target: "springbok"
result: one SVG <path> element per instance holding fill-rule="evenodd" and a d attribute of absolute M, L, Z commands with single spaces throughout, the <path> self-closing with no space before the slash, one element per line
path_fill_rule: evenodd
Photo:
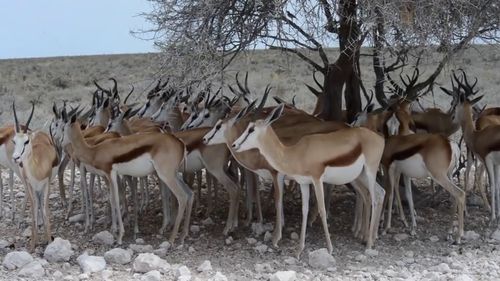
<path fill-rule="evenodd" d="M 61 142 L 63 146 L 71 144 L 75 156 L 82 162 L 92 168 L 92 172 L 104 177 L 110 185 L 111 205 L 115 212 L 115 219 L 118 223 L 118 232 L 117 243 L 121 245 L 124 232 L 118 194 L 118 175 L 128 175 L 136 177 L 142 177 L 155 172 L 174 194 L 177 199 L 179 207 L 174 227 L 170 236 L 171 243 L 175 240 L 182 219 L 185 214 L 185 218 L 181 241 L 188 235 L 191 210 L 193 201 L 192 192 L 179 175 L 179 171 L 185 158 L 185 148 L 183 143 L 175 137 L 169 134 L 154 133 L 138 134 L 107 140 L 97 145 L 88 145 L 84 138 L 79 123 L 74 115 L 69 118 L 64 116 L 63 138 Z"/>
<path fill-rule="evenodd" d="M 13 160 L 19 165 L 21 174 L 23 181 L 26 185 L 26 189 L 31 208 L 32 220 L 31 230 L 32 230 L 30 250 L 34 250 L 38 240 L 38 230 L 40 215 L 45 231 L 45 238 L 49 243 L 51 240 L 51 232 L 49 202 L 49 193 L 51 180 L 57 173 L 60 158 L 52 141 L 49 135 L 41 131 L 33 132 L 28 132 L 29 123 L 32 119 L 35 105 L 32 103 L 32 109 L 23 131 L 18 120 L 14 102 L 12 106 L 14 114 L 16 132 L 12 140 L 15 147 L 12 156 Z"/>
<path fill-rule="evenodd" d="M 279 139 L 274 130 L 270 125 L 280 117 L 283 112 L 284 105 L 280 105 L 271 112 L 267 118 L 251 122 L 240 137 L 233 142 L 232 146 L 237 153 L 257 147 L 268 162 L 280 172 L 292 178 L 300 184 L 302 196 L 302 209 L 303 215 L 301 231 L 301 238 L 298 256 L 305 246 L 305 234 L 306 230 L 309 200 L 309 184 L 313 184 L 321 219 L 327 242 L 328 252 L 332 253 L 333 249 L 327 224 L 324 197 L 323 182 L 338 185 L 349 183 L 360 186 L 368 190 L 370 200 L 365 201 L 366 207 L 371 206 L 364 215 L 366 221 L 371 214 L 367 243 L 368 248 L 372 248 L 377 228 L 385 191 L 376 184 L 375 178 L 384 148 L 384 140 L 381 136 L 366 128 L 352 128 L 342 129 L 331 133 L 307 135 L 303 137 L 295 144 L 285 146 Z"/>

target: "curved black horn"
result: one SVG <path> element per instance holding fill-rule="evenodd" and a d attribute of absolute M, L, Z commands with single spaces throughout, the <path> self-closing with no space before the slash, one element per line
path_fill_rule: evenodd
<path fill-rule="evenodd" d="M 27 122 L 26 123 L 24 131 L 26 133 L 29 127 L 29 125 L 32 119 L 34 112 L 35 106 L 35 102 L 33 101 L 31 101 L 32 107 L 32 109 L 29 117 Z"/>
<path fill-rule="evenodd" d="M 118 93 L 117 86 L 117 80 L 115 78 L 112 77 L 108 79 L 114 82 L 112 83 L 114 84 L 112 89 L 112 93 L 116 93 L 114 94 Z"/>
<path fill-rule="evenodd" d="M 19 122 L 18 119 L 15 106 L 15 101 L 12 103 L 12 107 L 14 116 L 15 126 L 16 132 L 19 132 L 20 130 Z"/>
<path fill-rule="evenodd" d="M 98 84 L 96 80 L 93 80 L 94 85 L 100 90 L 103 92 L 104 92 L 109 95 L 111 95 L 111 91 L 109 90 L 107 90 L 103 88 Z"/>
<path fill-rule="evenodd" d="M 132 84 L 130 84 L 131 88 L 131 90 L 127 95 L 124 101 L 124 104 L 127 104 L 127 101 L 130 96 L 134 91 L 135 88 L 134 87 Z"/>

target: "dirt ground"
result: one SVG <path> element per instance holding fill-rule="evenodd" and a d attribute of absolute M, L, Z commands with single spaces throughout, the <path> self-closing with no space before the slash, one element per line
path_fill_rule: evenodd
<path fill-rule="evenodd" d="M 470 231 L 479 234 L 479 238 L 464 240 L 458 246 L 448 239 L 448 230 L 453 220 L 449 213 L 451 204 L 448 193 L 439 188 L 434 194 L 425 182 L 422 187 L 414 188 L 418 225 L 417 235 L 412 237 L 395 215 L 390 233 L 379 236 L 373 251 L 365 252 L 365 246 L 357 239 L 353 238 L 350 229 L 353 217 L 354 195 L 348 188 L 340 187 L 334 191 L 329 224 L 334 250 L 333 255 L 337 264 L 327 270 L 315 270 L 308 263 L 308 252 L 326 247 L 323 231 L 319 222 L 308 228 L 305 250 L 298 261 L 294 257 L 297 242 L 294 234 L 300 232 L 300 204 L 294 191 L 285 194 L 285 228 L 279 248 L 273 248 L 270 241 L 265 239 L 265 234 L 256 235 L 254 220 L 253 227 L 244 225 L 244 207 L 240 211 L 240 227 L 228 238 L 221 234 L 228 206 L 226 194 L 220 191 L 215 203 L 216 209 L 209 215 L 214 224 L 206 224 L 207 215 L 206 202 L 202 203 L 192 219 L 192 230 L 184 245 L 176 244 L 168 250 L 165 259 L 174 267 L 184 265 L 190 269 L 194 280 L 208 280 L 217 271 L 226 276 L 228 280 L 269 280 L 276 271 L 292 270 L 296 272 L 297 280 L 498 280 L 500 273 L 499 241 L 489 238 L 493 229 L 489 227 L 489 214 L 475 195 L 469 196 L 468 213 L 465 226 L 466 236 L 470 235 Z M 108 265 L 104 272 L 83 275 L 76 258 L 85 251 L 92 255 L 103 256 L 106 251 L 116 247 L 126 249 L 136 242 L 131 232 L 130 220 L 126 221 L 126 234 L 123 245 L 102 246 L 93 242 L 92 236 L 100 231 L 109 230 L 109 223 L 105 220 L 107 211 L 106 194 L 97 192 L 96 212 L 98 223 L 93 231 L 84 234 L 82 222 L 70 223 L 65 219 L 66 211 L 62 208 L 55 182 L 52 186 L 51 207 L 53 226 L 53 236 L 69 240 L 75 253 L 68 263 L 46 263 L 45 276 L 37 280 L 142 280 L 143 274 L 133 273 L 132 264 L 120 265 Z M 140 217 L 140 233 L 137 237 L 145 241 L 138 241 L 155 249 L 168 237 L 157 232 L 161 223 L 161 208 L 158 189 L 154 189 L 151 198 L 154 198 Z M 4 199 L 4 218 L 0 224 L 0 237 L 8 241 L 10 246 L 1 250 L 2 256 L 13 250 L 25 250 L 29 241 L 26 229 L 29 224 L 28 219 L 21 221 L 19 229 L 17 218 L 14 223 L 10 220 L 10 200 L 7 194 Z M 264 230 L 271 231 L 274 217 L 272 202 L 269 198 L 269 185 L 265 184 L 261 193 L 264 210 Z M 17 276 L 18 270 L 10 271 L 2 267 L 0 273 L 1 280 L 26 280 Z M 208 273 L 197 273 L 196 268 L 205 260 L 210 260 L 213 270 Z M 20 185 L 16 182 L 16 199 L 19 207 L 23 197 L 23 191 L 18 189 Z M 44 244 L 33 253 L 33 257 L 43 259 Z M 176 280 L 175 272 L 162 274 L 162 280 Z M 80 199 L 77 192 L 76 197 L 75 215 L 80 212 Z"/>

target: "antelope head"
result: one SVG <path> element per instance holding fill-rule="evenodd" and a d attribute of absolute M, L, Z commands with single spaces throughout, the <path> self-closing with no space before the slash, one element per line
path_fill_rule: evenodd
<path fill-rule="evenodd" d="M 254 122 L 250 122 L 245 130 L 240 137 L 233 142 L 232 147 L 236 152 L 240 152 L 248 150 L 255 148 L 258 148 L 259 141 L 264 135 L 268 133 L 267 131 L 272 123 L 280 118 L 283 112 L 284 108 L 284 104 L 281 104 L 274 109 L 273 109 L 269 115 L 265 119 L 261 119 Z"/>
<path fill-rule="evenodd" d="M 28 120 L 23 128 L 21 127 L 19 123 L 15 106 L 15 102 L 13 102 L 12 107 L 14 115 L 15 127 L 15 134 L 12 140 L 14 144 L 14 151 L 12 157 L 15 163 L 21 164 L 23 156 L 31 154 L 31 149 L 32 147 L 30 143 L 31 139 L 31 135 L 28 132 L 29 125 L 32 119 L 34 111 L 35 106 L 33 101 L 32 104 L 32 109 L 30 114 Z"/>

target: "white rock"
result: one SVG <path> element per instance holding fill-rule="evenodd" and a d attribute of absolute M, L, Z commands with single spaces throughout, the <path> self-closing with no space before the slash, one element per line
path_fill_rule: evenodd
<path fill-rule="evenodd" d="M 228 279 L 225 275 L 220 272 L 216 272 L 214 276 L 208 279 L 208 281 L 228 281 Z"/>
<path fill-rule="evenodd" d="M 414 256 L 414 252 L 412 251 L 406 251 L 405 254 L 406 257 L 413 258 Z"/>
<path fill-rule="evenodd" d="M 49 196 L 49 199 L 55 199 L 59 197 L 59 194 L 55 193 L 51 193 Z"/>
<path fill-rule="evenodd" d="M 15 196 L 17 198 L 21 198 L 25 196 L 25 193 L 20 191 L 16 193 Z"/>
<path fill-rule="evenodd" d="M 81 268 L 84 273 L 90 273 L 99 272 L 105 269 L 106 267 L 106 262 L 104 258 L 103 257 L 95 256 L 90 256 L 86 253 L 84 253 L 77 258 L 77 261 Z"/>
<path fill-rule="evenodd" d="M 27 252 L 23 251 L 13 251 L 15 252 L 11 252 L 6 255 L 3 261 L 3 266 L 9 270 L 13 270 L 17 268 L 20 268 L 30 263 L 34 260 L 32 256 Z"/>
<path fill-rule="evenodd" d="M 356 256 L 355 259 L 356 261 L 361 262 L 366 261 L 367 259 L 367 257 L 365 255 L 361 254 L 360 254 Z"/>
<path fill-rule="evenodd" d="M 49 265 L 48 261 L 42 258 L 36 258 L 35 261 L 39 262 L 42 266 L 42 267 L 46 268 L 45 267 L 49 266 Z"/>
<path fill-rule="evenodd" d="M 138 238 L 135 240 L 136 244 L 145 244 L 145 243 L 144 239 L 140 238 Z"/>
<path fill-rule="evenodd" d="M 171 246 L 170 242 L 166 241 L 162 242 L 159 246 L 159 248 L 169 249 Z"/>
<path fill-rule="evenodd" d="M 327 249 L 326 248 L 322 248 L 315 251 L 309 252 L 309 265 L 314 268 L 319 269 L 326 269 L 330 267 L 334 267 L 335 265 L 335 260 L 333 256 L 329 254 Z"/>
<path fill-rule="evenodd" d="M 291 239 L 297 241 L 295 240 L 299 240 L 299 236 L 296 232 L 292 232 L 290 237 Z"/>
<path fill-rule="evenodd" d="M 190 230 L 192 233 L 196 233 L 200 232 L 200 226 L 196 225 L 191 225 Z"/>
<path fill-rule="evenodd" d="M 29 263 L 22 267 L 18 274 L 23 277 L 37 278 L 41 277 L 45 275 L 45 271 L 43 267 L 40 262 L 36 261 L 33 261 Z"/>
<path fill-rule="evenodd" d="M 294 265 L 298 262 L 297 261 L 294 257 L 288 257 L 284 259 L 284 263 L 288 265 Z"/>
<path fill-rule="evenodd" d="M 44 258 L 49 262 L 62 262 L 69 261 L 70 258 L 73 254 L 74 253 L 72 249 L 71 250 L 71 245 L 69 241 L 58 237 L 46 247 L 44 254 Z"/>
<path fill-rule="evenodd" d="M 213 225 L 214 223 L 213 221 L 210 217 L 202 221 L 202 224 L 206 226 L 209 225 Z"/>
<path fill-rule="evenodd" d="M 460 274 L 462 275 L 459 275 L 452 280 L 456 281 L 473 281 L 473 279 L 469 276 L 465 274 Z"/>
<path fill-rule="evenodd" d="M 106 269 L 101 272 L 101 278 L 104 280 L 110 280 L 111 276 L 112 278 L 113 272 L 113 271 Z"/>
<path fill-rule="evenodd" d="M 195 253 L 195 251 L 194 247 L 190 246 L 188 249 L 188 252 L 191 253 Z"/>
<path fill-rule="evenodd" d="M 474 231 L 470 230 L 465 232 L 463 238 L 470 241 L 476 240 L 480 238 L 482 236 Z"/>
<path fill-rule="evenodd" d="M 153 252 L 153 248 L 152 245 L 144 245 L 134 244 L 130 244 L 129 247 L 134 253 L 151 253 Z"/>
<path fill-rule="evenodd" d="M 439 241 L 439 237 L 438 237 L 435 235 L 434 235 L 430 237 L 429 240 L 434 243 Z"/>
<path fill-rule="evenodd" d="M 273 238 L 273 236 L 271 232 L 267 231 L 266 232 L 264 235 L 264 241 L 267 242 L 272 240 Z"/>
<path fill-rule="evenodd" d="M 78 215 L 74 215 L 70 217 L 69 217 L 68 221 L 71 223 L 83 222 L 85 218 L 85 215 L 83 214 L 76 214 Z"/>
<path fill-rule="evenodd" d="M 63 280 L 67 281 L 71 281 L 74 280 L 73 276 L 72 275 L 68 275 L 64 277 Z"/>
<path fill-rule="evenodd" d="M 191 273 L 188 267 L 183 265 L 183 266 L 178 267 L 176 271 L 175 271 L 177 279 L 178 280 L 190 280 L 191 278 Z"/>
<path fill-rule="evenodd" d="M 265 254 L 263 253 L 267 252 L 268 248 L 268 246 L 263 244 L 255 247 L 254 246 L 254 250 L 260 253 L 261 254 Z"/>
<path fill-rule="evenodd" d="M 395 234 L 394 237 L 395 240 L 399 242 L 406 240 L 409 238 L 409 235 L 405 233 L 398 233 L 400 234 Z"/>
<path fill-rule="evenodd" d="M 161 275 L 159 271 L 157 270 L 152 270 L 143 275 L 140 280 L 143 281 L 160 281 L 161 279 Z"/>
<path fill-rule="evenodd" d="M 438 265 L 430 268 L 429 270 L 432 271 L 444 273 L 447 273 L 451 271 L 450 267 L 446 263 L 442 263 Z"/>
<path fill-rule="evenodd" d="M 294 271 L 278 271 L 271 276 L 270 281 L 295 281 L 296 279 L 296 272 Z"/>
<path fill-rule="evenodd" d="M 132 257 L 131 252 L 120 248 L 115 248 L 113 249 L 108 251 L 104 254 L 104 258 L 108 263 L 113 264 L 119 264 L 121 265 L 126 264 L 131 262 Z"/>
<path fill-rule="evenodd" d="M 423 280 L 432 280 L 430 281 L 436 280 L 440 280 L 440 274 L 436 272 L 429 272 L 423 276 Z"/>
<path fill-rule="evenodd" d="M 107 246 L 113 245 L 114 241 L 114 238 L 112 234 L 108 231 L 101 231 L 93 236 L 93 242 L 97 244 L 105 245 L 109 245 Z"/>
<path fill-rule="evenodd" d="M 200 272 L 207 272 L 212 271 L 212 269 L 211 262 L 209 260 L 205 260 L 205 262 L 204 260 L 200 266 L 198 266 L 197 270 Z"/>
<path fill-rule="evenodd" d="M 382 273 L 386 276 L 391 277 L 395 277 L 397 276 L 397 272 L 393 270 L 389 269 L 387 270 L 386 270 Z"/>
<path fill-rule="evenodd" d="M 246 239 L 248 244 L 251 245 L 255 245 L 257 242 L 258 241 L 254 238 L 248 238 Z"/>
<path fill-rule="evenodd" d="M 79 275 L 78 278 L 80 280 L 86 280 L 90 278 L 89 274 L 87 273 L 83 273 Z"/>
<path fill-rule="evenodd" d="M 157 256 L 153 254 L 149 253 L 143 253 L 138 255 L 135 259 L 133 264 L 133 268 L 135 272 L 145 273 L 154 270 L 168 270 L 170 267 L 166 260 L 164 260 Z"/>
<path fill-rule="evenodd" d="M 268 272 L 272 272 L 273 270 L 272 266 L 268 263 L 266 263 L 260 264 L 258 263 L 254 265 L 254 268 L 256 272 L 261 274 L 264 273 Z"/>
<path fill-rule="evenodd" d="M 57 270 L 53 273 L 52 277 L 53 276 L 55 280 L 59 280 L 63 279 L 63 273 L 58 270 Z"/>
<path fill-rule="evenodd" d="M 31 237 L 31 232 L 32 234 L 31 227 L 27 227 L 22 233 L 22 236 L 28 238 L 26 237 Z"/>
<path fill-rule="evenodd" d="M 227 245 L 228 245 L 232 244 L 233 240 L 233 239 L 230 235 L 229 237 L 225 239 L 226 246 Z"/>
<path fill-rule="evenodd" d="M 251 228 L 254 235 L 255 236 L 257 237 L 265 233 L 265 230 L 263 224 L 259 223 L 252 223 Z"/>
<path fill-rule="evenodd" d="M 371 257 L 375 257 L 379 255 L 377 254 L 379 254 L 377 250 L 371 249 L 366 249 L 365 252 L 366 255 Z"/>
<path fill-rule="evenodd" d="M 497 229 L 496 231 L 492 233 L 491 238 L 497 241 L 498 242 L 500 242 L 500 229 Z"/>
<path fill-rule="evenodd" d="M 161 248 L 154 250 L 153 253 L 158 256 L 162 258 L 166 257 L 168 250 L 165 248 Z"/>
<path fill-rule="evenodd" d="M 10 246 L 12 244 L 7 241 L 2 239 L 1 239 L 0 240 L 0 249 L 4 249 Z"/>

